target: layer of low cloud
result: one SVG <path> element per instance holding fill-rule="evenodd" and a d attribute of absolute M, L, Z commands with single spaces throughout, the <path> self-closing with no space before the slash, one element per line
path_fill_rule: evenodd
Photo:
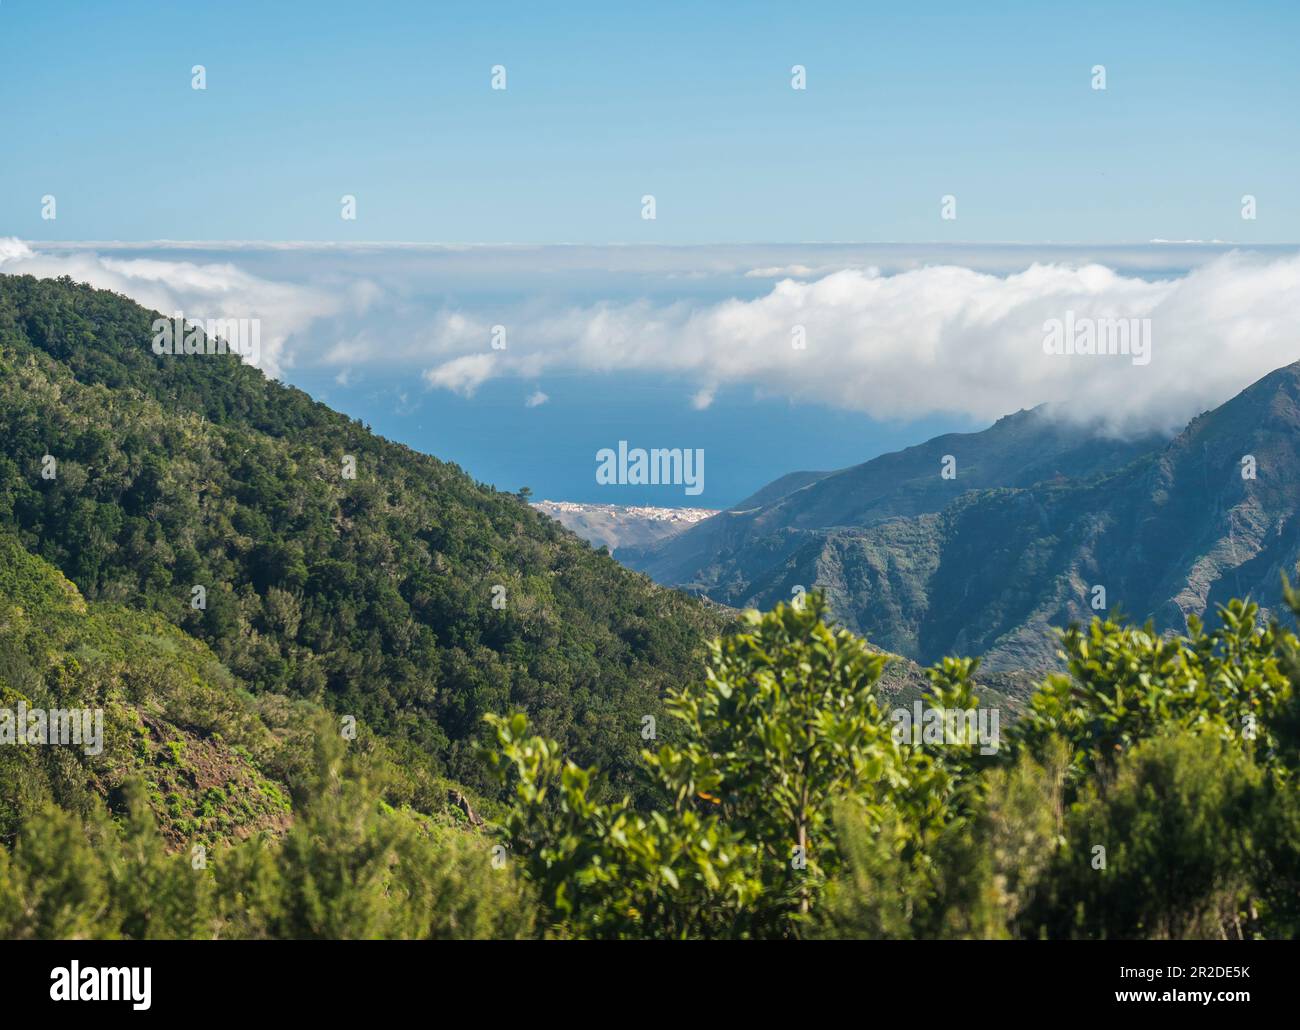
<path fill-rule="evenodd" d="M 445 324 L 434 333 L 444 344 L 451 335 L 466 339 L 480 354 L 452 356 L 425 371 L 427 383 L 470 394 L 490 378 L 551 372 L 637 372 L 670 374 L 685 379 L 694 407 L 707 408 L 720 388 L 740 386 L 798 401 L 825 404 L 895 420 L 952 412 L 986 420 L 1045 402 L 1062 402 L 1081 419 L 1100 419 L 1115 432 L 1176 428 L 1273 369 L 1300 359 L 1300 255 L 1268 256 L 1233 252 L 1178 277 L 1154 279 L 1123 275 L 1101 265 L 1036 264 L 1016 274 L 996 275 L 944 264 L 886 276 L 875 269 L 844 269 L 806 280 L 780 279 L 763 297 L 706 304 L 603 303 L 539 315 L 512 331 L 510 350 L 485 356 L 489 327 L 460 317 L 454 335 Z M 1044 351 L 1045 323 L 1072 319 L 1150 319 L 1150 363 L 1138 364 L 1123 355 L 1059 355 Z"/>
<path fill-rule="evenodd" d="M 387 248 L 361 254 L 296 245 L 282 254 L 216 244 L 142 252 L 140 246 L 101 250 L 0 239 L 0 272 L 65 276 L 124 293 L 148 307 L 198 318 L 261 317 L 263 366 L 273 376 L 294 365 L 327 367 L 342 386 L 373 369 L 404 370 L 426 386 L 471 397 L 493 379 L 527 380 L 532 386 L 549 374 L 601 376 L 634 373 L 672 378 L 690 406 L 705 410 L 723 392 L 737 389 L 905 420 L 946 413 L 987 421 L 1044 402 L 1063 402 L 1081 418 L 1100 418 L 1116 432 L 1175 428 L 1275 368 L 1300 359 L 1300 256 L 1292 249 L 1229 250 L 1130 248 L 1098 261 L 1093 251 L 999 247 L 927 254 L 915 247 L 678 248 L 674 249 L 554 248 L 544 254 L 547 277 L 519 273 L 518 261 L 538 267 L 540 248 Z M 1044 354 L 1044 323 L 1069 314 L 1078 319 L 1147 318 L 1152 336 L 1150 363 L 1138 366 L 1126 357 Z M 572 295 L 601 296 L 600 281 L 583 275 L 579 291 L 555 290 L 555 261 L 593 270 L 603 261 L 622 269 L 608 295 L 643 299 L 573 303 Z M 518 299 L 505 308 L 462 284 L 507 283 Z M 665 286 L 693 269 L 717 278 L 716 292 Z M 1165 270 L 1175 252 L 1189 263 L 1178 271 Z M 433 292 L 425 284 L 450 280 L 461 285 Z"/>

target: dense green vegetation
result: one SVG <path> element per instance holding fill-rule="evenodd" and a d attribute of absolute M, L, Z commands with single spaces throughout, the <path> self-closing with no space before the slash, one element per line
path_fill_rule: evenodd
<path fill-rule="evenodd" d="M 755 937 L 1288 937 L 1296 935 L 1300 878 L 1300 640 L 1276 626 L 1258 627 L 1255 606 L 1234 602 L 1210 633 L 1194 623 L 1186 637 L 1162 639 L 1145 629 L 1098 620 L 1063 637 L 1069 672 L 1048 678 L 995 754 L 985 756 L 972 740 L 896 740 L 873 692 L 881 661 L 848 632 L 827 629 L 820 597 L 802 611 L 786 606 L 749 618 L 750 632 L 714 646 L 705 680 L 674 695 L 671 708 L 686 726 L 685 743 L 644 754 L 645 769 L 676 798 L 672 810 L 642 818 L 630 804 L 593 804 L 588 793 L 593 772 L 562 761 L 550 742 L 528 734 L 522 718 L 496 721 L 501 748 L 490 758 L 517 789 L 505 831 L 555 933 L 586 936 Z M 972 661 L 948 659 L 931 670 L 934 708 L 973 709 Z"/>
<path fill-rule="evenodd" d="M 349 751 L 329 725 L 315 726 L 313 763 L 302 778 L 291 827 L 215 848 L 198 869 L 187 851 L 171 854 L 139 792 L 129 788 L 115 821 L 46 806 L 28 812 L 12 849 L 0 850 L 0 936 L 516 936 L 656 938 L 955 937 L 1293 937 L 1300 931 L 1300 639 L 1277 626 L 1259 626 L 1254 606 L 1234 602 L 1211 632 L 1194 625 L 1186 637 L 1163 639 L 1144 629 L 1099 620 L 1064 635 L 1069 672 L 1047 679 L 1032 696 L 1031 709 L 988 755 L 969 738 L 900 737 L 876 690 L 884 658 L 849 633 L 826 626 L 823 598 L 812 594 L 806 607 L 748 614 L 746 632 L 714 643 L 702 679 L 673 693 L 669 708 L 683 729 L 678 741 L 642 753 L 642 773 L 666 801 L 657 808 L 601 799 L 598 771 L 566 761 L 556 743 L 530 733 L 524 715 L 492 717 L 498 744 L 484 749 L 484 763 L 512 788 L 512 802 L 484 832 L 458 828 L 382 802 L 371 758 Z M 971 661 L 950 659 L 931 669 L 933 707 L 947 711 L 975 708 Z"/>
<path fill-rule="evenodd" d="M 141 782 L 158 812 L 164 834 L 177 845 L 195 836 L 206 839 L 288 825 L 288 793 L 275 782 L 287 779 L 289 736 L 272 730 L 209 650 L 157 617 L 106 604 L 87 605 L 74 586 L 48 564 L 26 553 L 12 536 L 0 530 L 0 708 L 13 711 L 20 702 L 40 710 L 101 709 L 104 714 L 101 748 L 0 746 L 0 841 L 12 842 L 24 815 L 52 802 L 84 818 L 96 814 L 132 780 Z"/>
<path fill-rule="evenodd" d="M 157 938 L 380 938 L 431 939 L 520 937 L 533 934 L 534 911 L 527 889 L 509 869 L 496 868 L 480 836 L 440 825 L 408 810 L 393 810 L 381 802 L 363 764 L 344 757 L 339 736 L 322 726 L 310 777 L 291 826 L 278 840 L 265 834 L 205 851 L 170 851 L 159 832 L 150 806 L 135 786 L 126 792 L 122 814 L 115 822 L 100 814 L 81 819 L 53 804 L 31 814 L 13 850 L 0 847 L 0 937 L 11 939 Z"/>
<path fill-rule="evenodd" d="M 343 733 L 339 720 L 308 700 L 243 691 L 209 649 L 156 616 L 105 603 L 86 603 L 72 583 L 0 530 L 0 711 L 99 709 L 105 714 L 101 749 L 5 741 L 0 756 L 0 938 L 114 937 L 385 936 L 417 937 L 510 936 L 529 932 L 535 916 L 512 872 L 492 868 L 490 841 L 470 824 L 459 789 L 408 763 L 383 739 L 361 727 L 355 737 Z M 470 810 L 493 811 L 493 805 L 474 796 Z"/>
<path fill-rule="evenodd" d="M 1224 604 L 1210 629 L 1194 618 L 1180 636 L 1101 618 L 1063 633 L 1063 667 L 1028 691 L 1012 722 L 1005 697 L 978 684 L 978 661 L 947 657 L 925 672 L 929 710 L 956 714 L 995 704 L 1004 716 L 996 748 L 964 735 L 897 735 L 898 705 L 914 701 L 916 672 L 830 620 L 825 596 L 746 615 L 732 634 L 708 608 L 624 571 L 512 497 L 477 486 L 456 469 L 397 446 L 232 360 L 155 358 L 147 349 L 149 314 L 120 298 L 63 282 L 0 278 L 0 887 L 0 937 L 787 938 L 844 937 L 1296 937 L 1300 925 L 1300 638 L 1247 601 Z M 102 749 L 4 741 L 4 713 L 19 707 L 103 712 Z M 356 457 L 357 479 L 338 474 L 344 454 Z M 44 455 L 57 458 L 57 476 L 41 477 Z M 193 586 L 206 587 L 206 606 L 191 606 Z M 492 607 L 495 584 L 506 586 L 506 606 Z"/>
<path fill-rule="evenodd" d="M 0 276 L 0 525 L 12 525 L 24 546 L 61 570 L 87 598 L 152 611 L 207 644 L 237 680 L 253 691 L 307 699 L 354 716 L 382 735 L 408 744 L 404 760 L 472 784 L 482 776 L 473 756 L 485 712 L 520 709 L 578 756 L 607 770 L 615 786 L 631 783 L 641 717 L 660 714 L 663 689 L 684 679 L 721 619 L 710 608 L 628 572 L 519 500 L 474 483 L 460 469 L 374 436 L 363 426 L 225 355 L 154 356 L 149 345 L 154 314 L 119 296 L 65 281 Z M 42 478 L 46 454 L 57 460 L 54 479 Z M 344 456 L 355 458 L 356 479 L 344 477 Z M 204 608 L 193 607 L 195 585 L 205 589 Z"/>
<path fill-rule="evenodd" d="M 12 843 L 23 820 L 50 804 L 87 819 L 107 809 L 124 814 L 126 793 L 139 787 L 168 846 L 197 843 L 210 847 L 231 839 L 281 831 L 290 824 L 292 806 L 306 795 L 312 755 L 323 724 L 342 739 L 345 724 L 312 701 L 273 693 L 252 693 L 243 688 L 207 646 L 166 623 L 157 615 L 103 602 L 87 603 L 73 584 L 42 560 L 24 551 L 12 535 L 0 528 L 0 709 L 99 709 L 105 712 L 101 748 L 0 745 L 0 843 Z M 464 811 L 449 802 L 449 792 L 465 789 L 429 772 L 427 763 L 408 761 L 409 745 L 375 734 L 363 722 L 347 734 L 353 752 L 364 756 L 387 804 L 415 810 L 454 826 L 464 822 Z M 492 808 L 492 803 L 471 793 L 473 808 Z"/>

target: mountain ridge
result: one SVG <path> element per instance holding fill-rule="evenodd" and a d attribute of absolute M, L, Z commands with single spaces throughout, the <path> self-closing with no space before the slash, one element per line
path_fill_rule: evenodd
<path fill-rule="evenodd" d="M 1233 595 L 1250 594 L 1268 610 L 1279 602 L 1281 573 L 1293 572 L 1300 557 L 1297 486 L 1300 482 L 1300 368 L 1300 361 L 1272 372 L 1221 405 L 1194 418 L 1176 437 L 1117 440 L 1041 406 L 1004 417 L 978 434 L 950 434 L 819 478 L 794 491 L 773 491 L 767 505 L 721 514 L 653 548 L 624 550 L 619 558 L 662 581 L 738 607 L 768 607 L 797 588 L 824 587 L 837 620 L 875 643 L 927 665 L 947 654 L 982 654 L 990 671 L 1049 670 L 1056 662 L 1053 629 L 1095 615 L 1102 587 L 1106 605 L 1165 630 L 1183 630 L 1188 615 L 1202 615 Z M 946 453 L 956 459 L 956 479 L 943 481 L 939 463 Z M 1245 457 L 1255 458 L 1256 479 L 1241 476 Z"/>

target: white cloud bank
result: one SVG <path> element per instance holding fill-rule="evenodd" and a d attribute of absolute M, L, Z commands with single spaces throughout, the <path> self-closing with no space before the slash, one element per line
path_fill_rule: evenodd
<path fill-rule="evenodd" d="M 891 264 L 862 263 L 861 255 L 806 248 L 795 262 L 776 252 L 583 250 L 552 255 L 588 266 L 659 262 L 636 271 L 664 297 L 665 268 L 718 266 L 729 282 L 775 278 L 767 291 L 751 299 L 646 301 L 563 302 L 543 283 L 511 312 L 483 301 L 453 304 L 445 293 L 422 293 L 409 283 L 460 275 L 458 282 L 500 282 L 497 268 L 537 255 L 500 247 L 436 255 L 437 266 L 423 265 L 399 247 L 381 264 L 306 247 L 289 255 L 290 264 L 248 271 L 248 253 L 172 261 L 169 254 L 116 256 L 80 245 L 30 245 L 0 237 L 0 272 L 70 277 L 126 294 L 148 307 L 198 318 L 262 318 L 262 367 L 272 376 L 296 363 L 331 366 L 345 378 L 380 365 L 418 372 L 427 386 L 470 396 L 494 378 L 537 379 L 549 373 L 590 375 L 637 373 L 675 377 L 692 407 L 704 410 L 727 387 L 861 411 L 876 417 L 910 419 L 948 412 L 987 420 L 1047 401 L 1066 402 L 1083 418 L 1102 417 L 1116 432 L 1177 428 L 1269 371 L 1300 358 L 1300 255 L 1293 250 L 1198 252 L 1188 271 L 1137 274 L 1059 252 L 1016 256 L 1005 248 L 924 261 L 909 252 Z M 1075 319 L 1149 318 L 1152 357 L 1142 366 L 1123 356 L 1044 354 L 1044 324 L 1071 313 Z M 1169 248 L 1146 248 L 1128 256 L 1133 268 L 1160 268 Z M 508 347 L 491 349 L 497 324 L 507 329 Z"/>
<path fill-rule="evenodd" d="M 1300 359 L 1300 255 L 1266 257 L 1234 251 L 1176 278 L 1153 280 L 1120 274 L 1100 265 L 1035 264 L 1020 273 L 997 275 L 941 265 L 886 276 L 873 269 L 845 269 L 808 281 L 780 280 L 763 297 L 705 305 L 599 304 L 536 316 L 525 326 L 511 327 L 510 350 L 484 355 L 489 329 L 459 315 L 455 333 L 442 323 L 433 332 L 442 347 L 460 337 L 480 353 L 451 356 L 424 372 L 428 384 L 470 393 L 492 377 L 560 372 L 642 372 L 680 375 L 691 382 L 692 405 L 707 408 L 719 387 L 736 384 L 796 400 L 859 410 L 876 417 L 909 419 L 937 413 L 960 413 L 987 420 L 1046 401 L 1067 402 L 1080 418 L 1102 418 L 1116 432 L 1153 428 L 1172 430 L 1277 367 Z M 1045 322 L 1066 317 L 1150 319 L 1151 361 L 1143 366 L 1122 355 L 1061 355 L 1044 353 Z M 796 347 L 796 326 L 803 329 L 804 348 Z"/>

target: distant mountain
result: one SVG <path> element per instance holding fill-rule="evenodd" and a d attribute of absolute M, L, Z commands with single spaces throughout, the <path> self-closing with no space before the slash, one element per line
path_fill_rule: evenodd
<path fill-rule="evenodd" d="M 625 546 L 642 546 L 657 543 L 677 534 L 716 514 L 716 510 L 584 503 L 544 501 L 534 502 L 533 507 L 553 518 L 567 529 L 596 547 L 606 547 L 612 555 Z"/>
<path fill-rule="evenodd" d="M 830 472 L 799 471 L 784 475 L 733 506 L 729 510 L 739 512 L 766 506 L 831 474 Z"/>
<path fill-rule="evenodd" d="M 949 435 L 833 473 L 802 472 L 784 476 L 725 513 L 698 526 L 665 543 L 620 551 L 620 560 L 660 581 L 685 587 L 727 603 L 741 603 L 754 594 L 746 588 L 808 543 L 802 533 L 871 527 L 891 518 L 936 513 L 968 491 L 997 487 L 1024 487 L 1045 479 L 1081 478 L 1119 467 L 1160 445 L 1158 436 L 1132 440 L 1109 439 L 1086 427 L 1056 419 L 1045 406 L 1005 417 L 984 432 Z M 956 478 L 945 479 L 940 474 L 946 455 L 955 458 Z"/>
<path fill-rule="evenodd" d="M 663 582 L 682 586 L 729 605 L 767 607 L 799 586 L 825 588 L 838 619 L 880 646 L 927 664 L 947 654 L 983 654 L 988 670 L 1041 669 L 1054 664 L 1051 628 L 1094 614 L 1094 599 L 1137 619 L 1152 618 L 1160 629 L 1182 629 L 1189 614 L 1202 614 L 1230 596 L 1248 594 L 1268 607 L 1278 602 L 1280 577 L 1300 560 L 1300 363 L 1274 372 L 1219 408 L 1195 419 L 1176 439 L 1113 440 L 1041 408 L 1008 416 L 981 433 L 950 435 L 810 482 L 747 511 L 726 512 L 654 548 L 624 551 L 620 558 Z M 956 458 L 956 479 L 940 477 L 943 455 Z M 1243 458 L 1252 457 L 1257 478 L 1243 478 Z"/>

